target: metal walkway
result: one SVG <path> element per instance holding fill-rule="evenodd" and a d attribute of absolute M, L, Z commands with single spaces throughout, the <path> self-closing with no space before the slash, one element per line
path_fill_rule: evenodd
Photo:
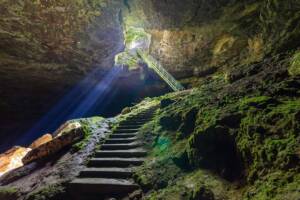
<path fill-rule="evenodd" d="M 140 50 L 137 50 L 138 55 L 139 55 L 146 64 L 151 68 L 167 83 L 175 92 L 185 90 L 185 89 L 170 73 L 165 70 L 159 62 L 150 55 L 147 54 Z"/>

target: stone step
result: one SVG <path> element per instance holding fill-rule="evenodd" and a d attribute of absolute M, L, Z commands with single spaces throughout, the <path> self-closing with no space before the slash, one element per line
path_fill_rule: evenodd
<path fill-rule="evenodd" d="M 132 178 L 133 168 L 87 168 L 81 171 L 79 176 L 82 177 L 86 177 L 103 178 L 122 178 L 120 179 L 127 178 Z"/>
<path fill-rule="evenodd" d="M 141 126 L 145 124 L 147 122 L 133 121 L 128 121 L 124 122 L 120 122 L 119 125 L 125 126 L 130 125 L 140 125 Z"/>
<path fill-rule="evenodd" d="M 113 197 L 114 195 L 119 196 L 125 195 L 135 190 L 139 189 L 139 186 L 132 181 L 127 180 L 123 179 L 117 179 L 97 178 L 78 178 L 73 181 L 69 184 L 69 188 L 68 188 L 70 192 L 75 199 L 82 199 L 79 197 L 83 197 L 85 196 L 91 198 L 92 195 L 97 195 L 99 200 L 109 195 L 109 197 Z"/>
<path fill-rule="evenodd" d="M 133 116 L 131 117 L 127 117 L 126 120 L 141 120 L 142 121 L 146 120 L 150 120 L 154 117 L 150 116 L 140 116 L 142 117 L 137 116 Z"/>
<path fill-rule="evenodd" d="M 124 144 L 131 143 L 137 141 L 138 138 L 137 137 L 133 137 L 131 138 L 127 138 L 117 139 L 113 138 L 111 139 L 107 139 L 105 142 L 105 144 Z"/>
<path fill-rule="evenodd" d="M 148 119 L 136 118 L 136 119 L 129 118 L 121 122 L 146 122 L 150 120 Z"/>
<path fill-rule="evenodd" d="M 122 158 L 114 157 L 112 158 L 93 158 L 89 161 L 88 166 L 91 167 L 122 167 L 137 166 L 141 165 L 144 161 L 144 158 Z"/>
<path fill-rule="evenodd" d="M 131 134 L 112 134 L 111 133 L 110 138 L 129 138 L 136 137 L 137 136 L 136 132 L 135 134 L 133 133 L 129 133 Z"/>
<path fill-rule="evenodd" d="M 131 142 L 133 143 L 123 144 L 105 144 L 101 145 L 101 150 L 123 150 L 136 148 L 142 146 L 142 143 L 136 142 Z"/>
<path fill-rule="evenodd" d="M 138 132 L 139 129 L 120 129 L 118 128 L 113 131 L 115 133 L 134 133 Z"/>
<path fill-rule="evenodd" d="M 120 125 L 122 126 L 118 126 L 116 130 L 119 129 L 138 129 L 142 127 L 142 125 Z"/>
<path fill-rule="evenodd" d="M 147 155 L 147 152 L 145 150 L 141 149 L 132 149 L 130 150 L 121 150 L 115 151 L 117 150 L 100 151 L 96 151 L 95 156 L 96 157 L 100 158 L 114 157 L 126 158 L 131 157 L 143 157 Z"/>

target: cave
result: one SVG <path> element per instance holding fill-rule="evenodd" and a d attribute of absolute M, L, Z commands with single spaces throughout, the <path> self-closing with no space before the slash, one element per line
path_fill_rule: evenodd
<path fill-rule="evenodd" d="M 184 0 L 1 0 L 0 6 L 0 200 L 65 200 L 72 199 L 123 200 L 127 199 L 198 200 L 202 199 L 217 200 L 264 200 L 299 199 L 300 172 L 300 121 L 299 117 L 300 109 L 300 4 L 298 0 Z"/>

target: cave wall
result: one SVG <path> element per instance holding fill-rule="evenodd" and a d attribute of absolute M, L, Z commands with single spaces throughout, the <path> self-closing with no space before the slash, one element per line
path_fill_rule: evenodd
<path fill-rule="evenodd" d="M 89 1 L 73 0 L 42 0 L 38 1 L 24 0 L 1 0 L 0 5 L 0 105 L 2 126 L 0 128 L 1 138 L 11 138 L 16 137 L 27 129 L 48 110 L 71 88 L 83 78 L 94 68 L 100 66 L 104 74 L 112 65 L 115 54 L 120 53 L 124 49 L 123 30 L 129 27 L 143 28 L 153 37 L 149 53 L 159 60 L 174 76 L 182 81 L 187 87 L 198 86 L 203 78 L 216 73 L 229 71 L 233 68 L 242 68 L 246 65 L 283 53 L 292 52 L 298 49 L 300 32 L 299 30 L 300 6 L 297 0 L 286 1 L 282 0 L 211 0 L 163 0 L 93 0 Z"/>
<path fill-rule="evenodd" d="M 124 21 L 126 26 L 144 27 L 152 36 L 151 54 L 161 61 L 164 66 L 173 74 L 178 78 L 185 78 L 206 76 L 220 70 L 225 71 L 233 67 L 252 63 L 260 61 L 267 56 L 270 56 L 295 50 L 299 45 L 299 40 L 297 39 L 300 35 L 299 26 L 299 18 L 300 14 L 298 1 L 270 0 L 246 0 L 242 1 L 230 0 L 215 0 L 211 1 L 201 0 L 189 0 L 185 1 L 175 0 L 171 1 L 147 0 L 128 0 L 126 8 L 124 12 Z"/>
<path fill-rule="evenodd" d="M 25 132 L 65 94 L 91 71 L 96 67 L 100 67 L 104 74 L 112 67 L 115 54 L 123 50 L 123 34 L 119 19 L 120 1 L 98 0 L 87 1 L 75 0 L 42 0 L 38 1 L 26 0 L 2 0 L 0 4 L 0 106 L 1 113 L 0 141 L 0 150 L 3 144 L 9 144 Z"/>

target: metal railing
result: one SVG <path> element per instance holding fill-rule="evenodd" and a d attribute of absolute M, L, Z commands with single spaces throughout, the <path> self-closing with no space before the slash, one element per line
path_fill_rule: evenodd
<path fill-rule="evenodd" d="M 140 50 L 137 50 L 138 55 L 142 58 L 147 65 L 151 68 L 165 81 L 175 92 L 185 90 L 185 89 L 170 73 L 165 70 L 159 62 L 150 55 L 147 54 Z"/>

